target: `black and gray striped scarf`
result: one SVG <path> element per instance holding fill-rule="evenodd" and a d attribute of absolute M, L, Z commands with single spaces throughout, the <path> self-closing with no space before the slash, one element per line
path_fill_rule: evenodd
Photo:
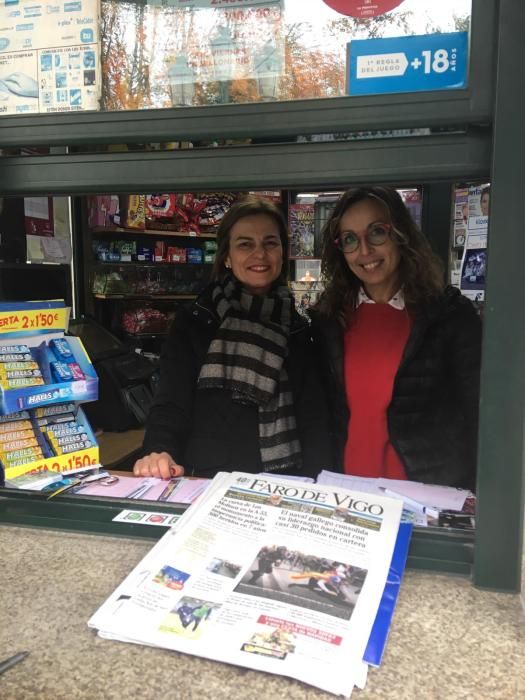
<path fill-rule="evenodd" d="M 288 339 L 294 300 L 286 286 L 276 287 L 270 294 L 262 296 L 250 295 L 233 277 L 229 276 L 215 284 L 212 293 L 214 308 L 221 322 L 216 335 L 209 347 L 207 357 L 201 369 L 198 381 L 198 389 L 224 389 L 232 392 L 233 400 L 258 406 L 260 455 L 264 471 L 277 471 L 300 468 L 301 464 L 301 450 L 296 424 L 291 386 L 284 364 L 288 349 Z"/>

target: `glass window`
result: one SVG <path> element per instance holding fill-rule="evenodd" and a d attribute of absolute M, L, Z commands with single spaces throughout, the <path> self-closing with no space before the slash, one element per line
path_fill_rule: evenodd
<path fill-rule="evenodd" d="M 135 109 L 332 97 L 348 94 L 347 59 L 349 42 L 356 39 L 397 37 L 469 30 L 471 0 L 405 0 L 385 2 L 328 0 L 266 0 L 262 3 L 251 0 L 196 0 L 192 1 L 154 0 L 146 5 L 103 0 L 101 33 L 102 49 L 102 109 L 107 110 Z M 393 9 L 385 14 L 366 16 L 387 6 Z M 343 8 L 359 17 L 336 11 L 333 7 Z"/>
<path fill-rule="evenodd" d="M 364 81 L 351 78 L 352 52 L 359 50 L 355 40 L 385 39 L 469 31 L 471 0 L 280 0 L 157 0 L 129 2 L 121 0 L 83 0 L 49 5 L 45 14 L 29 0 L 13 0 L 0 9 L 0 114 L 60 112 L 100 109 L 110 111 L 334 97 L 357 93 Z M 430 51 L 419 45 L 417 52 L 393 66 L 402 73 L 441 77 L 454 62 L 455 43 L 449 44 L 447 57 L 440 45 Z M 392 63 L 382 58 L 373 77 L 392 70 Z M 390 88 L 378 90 L 382 81 L 371 80 L 371 92 L 388 92 Z M 466 62 L 467 42 L 463 33 L 461 54 Z M 427 81 L 417 89 L 436 89 L 441 87 Z M 457 79 L 444 87 L 463 87 L 465 82 Z M 369 64 L 360 67 L 361 75 L 367 77 L 371 69 Z M 391 50 L 383 40 L 378 53 Z M 403 91 L 415 90 L 409 80 Z"/>

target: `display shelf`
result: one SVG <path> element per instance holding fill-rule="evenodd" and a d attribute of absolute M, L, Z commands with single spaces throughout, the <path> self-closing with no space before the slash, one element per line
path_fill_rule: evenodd
<path fill-rule="evenodd" d="M 213 263 L 207 262 L 196 263 L 180 262 L 168 262 L 164 261 L 160 262 L 126 261 L 107 261 L 95 260 L 93 265 L 100 266 L 137 266 L 143 268 L 145 267 L 152 268 L 180 266 L 191 267 L 196 266 L 213 265 Z"/>
<path fill-rule="evenodd" d="M 449 133 L 420 137 L 383 138 L 371 140 L 337 141 L 230 146 L 208 150 L 157 151 L 112 153 L 79 153 L 57 154 L 34 157 L 16 156 L 3 158 L 0 173 L 0 187 L 5 195 L 19 196 L 21 190 L 25 196 L 88 194 L 96 192 L 120 193 L 166 191 L 178 192 L 229 191 L 250 190 L 308 187 L 322 174 L 327 189 L 362 183 L 405 183 L 490 178 L 491 138 L 490 129 L 480 127 L 460 133 Z"/>
<path fill-rule="evenodd" d="M 151 293 L 147 294 L 109 294 L 93 293 L 93 297 L 100 300 L 117 300 L 121 299 L 149 300 L 155 301 L 162 300 L 192 300 L 197 298 L 198 294 L 155 294 Z"/>
<path fill-rule="evenodd" d="M 123 331 L 122 335 L 128 339 L 139 340 L 144 340 L 160 338 L 164 337 L 168 335 L 167 331 L 162 332 L 148 333 L 134 333 Z"/>
<path fill-rule="evenodd" d="M 156 229 L 150 229 L 140 230 L 122 227 L 110 228 L 97 226 L 90 228 L 92 234 L 113 236 L 112 235 L 122 233 L 127 235 L 148 236 L 153 235 L 163 237 L 177 237 L 206 240 L 213 240 L 217 237 L 215 233 L 200 233 L 175 231 Z"/>

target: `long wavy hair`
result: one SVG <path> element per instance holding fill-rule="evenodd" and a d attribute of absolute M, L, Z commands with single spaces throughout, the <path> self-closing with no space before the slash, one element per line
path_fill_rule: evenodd
<path fill-rule="evenodd" d="M 344 255 L 334 242 L 340 232 L 340 222 L 343 215 L 354 205 L 367 199 L 379 202 L 388 213 L 392 228 L 390 234 L 394 243 L 398 246 L 400 255 L 399 274 L 407 308 L 414 310 L 421 304 L 439 295 L 444 290 L 444 272 L 442 262 L 432 250 L 430 244 L 415 223 L 398 192 L 394 188 L 378 186 L 362 186 L 349 189 L 341 195 L 323 229 L 322 276 L 325 290 L 317 306 L 318 310 L 326 316 L 348 323 L 356 305 L 358 293 L 362 283 L 350 270 Z"/>
<path fill-rule="evenodd" d="M 224 265 L 230 249 L 230 234 L 233 227 L 238 221 L 248 216 L 265 215 L 273 219 L 277 226 L 282 247 L 283 260 L 281 272 L 276 284 L 287 284 L 288 271 L 289 267 L 288 259 L 289 241 L 288 228 L 283 214 L 280 208 L 271 201 L 251 195 L 247 195 L 243 198 L 235 202 L 225 214 L 219 225 L 217 233 L 217 250 L 214 264 L 211 275 L 212 280 L 219 281 L 230 271 Z"/>

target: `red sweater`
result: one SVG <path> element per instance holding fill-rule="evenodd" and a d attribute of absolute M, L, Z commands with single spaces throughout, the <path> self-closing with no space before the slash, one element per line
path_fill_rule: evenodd
<path fill-rule="evenodd" d="M 400 459 L 389 440 L 386 411 L 392 399 L 393 384 L 412 325 L 408 312 L 398 310 L 387 304 L 362 303 L 357 309 L 345 334 L 345 383 L 347 400 L 351 414 L 344 456 L 344 471 L 348 474 L 369 477 L 385 477 L 395 479 L 406 479 L 407 475 Z"/>

